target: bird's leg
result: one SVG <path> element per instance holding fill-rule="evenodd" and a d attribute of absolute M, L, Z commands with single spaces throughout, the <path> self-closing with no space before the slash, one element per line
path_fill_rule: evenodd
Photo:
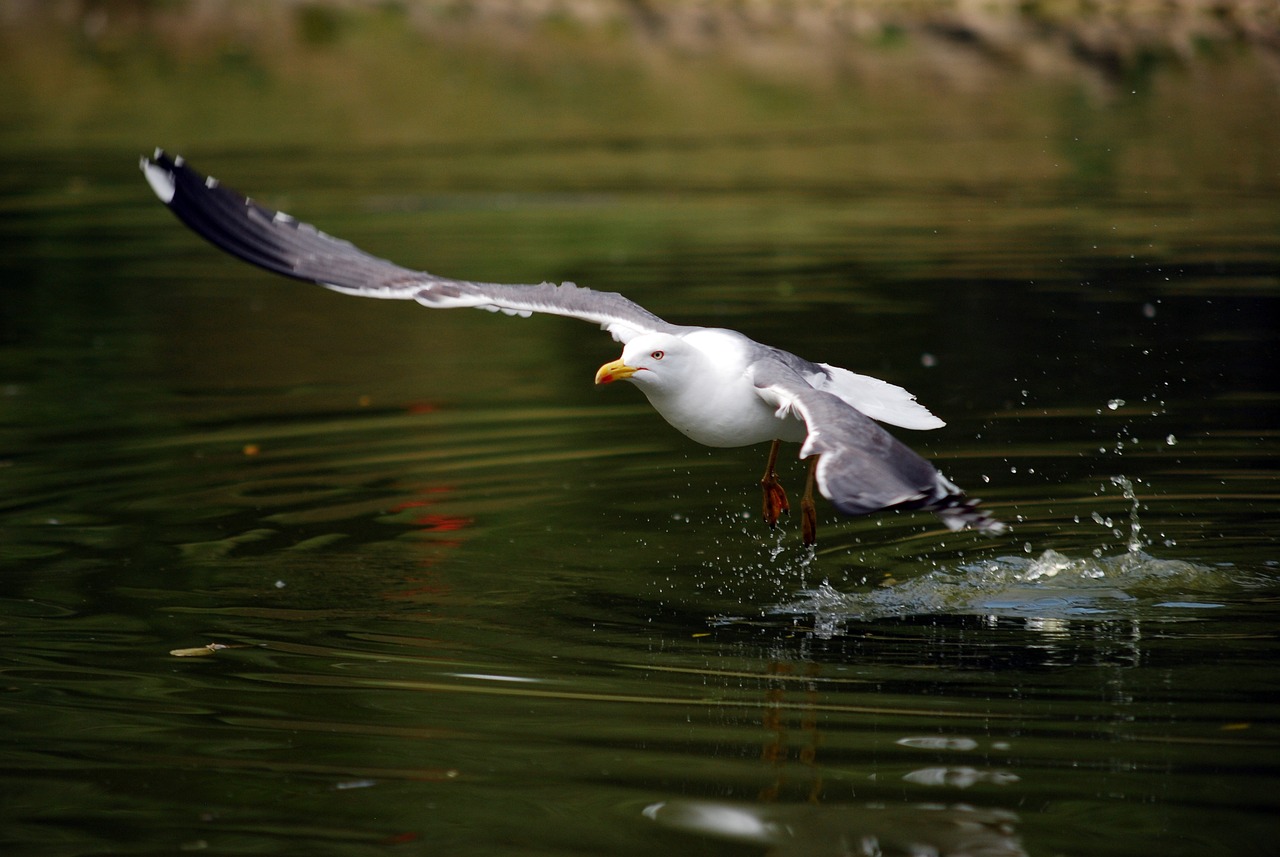
<path fill-rule="evenodd" d="M 816 533 L 817 525 L 814 492 L 817 465 L 820 456 L 815 455 L 808 459 L 809 464 L 807 474 L 804 493 L 801 502 L 802 536 L 804 545 L 809 546 L 816 544 Z"/>
<path fill-rule="evenodd" d="M 763 496 L 763 519 L 771 528 L 775 526 L 781 514 L 789 511 L 789 504 L 784 490 L 778 479 L 775 469 L 776 461 L 780 447 L 781 441 L 776 439 L 772 443 L 767 461 L 765 471 L 760 483 Z"/>

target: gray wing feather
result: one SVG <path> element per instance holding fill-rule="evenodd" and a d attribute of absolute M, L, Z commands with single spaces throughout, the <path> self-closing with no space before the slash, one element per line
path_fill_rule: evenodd
<path fill-rule="evenodd" d="M 989 516 L 927 461 L 890 434 L 877 423 L 834 395 L 814 388 L 788 364 L 765 359 L 751 366 L 753 380 L 761 396 L 781 409 L 794 411 L 805 421 L 808 434 L 800 453 L 801 457 L 820 456 L 816 474 L 819 491 L 844 515 L 863 515 L 891 508 L 927 509 L 937 515 L 951 529 L 970 527 L 991 533 L 1003 532 L 1004 525 Z"/>
<path fill-rule="evenodd" d="M 154 190 L 177 217 L 192 230 L 225 252 L 278 274 L 319 284 L 344 293 L 370 297 L 411 300 L 435 308 L 471 307 L 527 316 L 533 312 L 566 316 L 597 323 L 623 342 L 640 333 L 679 329 L 621 295 L 579 287 L 572 284 L 506 285 L 450 279 L 406 268 L 367 253 L 349 243 L 256 202 L 190 168 L 180 157 L 172 157 L 158 149 L 152 159 L 143 159 L 141 166 Z"/>

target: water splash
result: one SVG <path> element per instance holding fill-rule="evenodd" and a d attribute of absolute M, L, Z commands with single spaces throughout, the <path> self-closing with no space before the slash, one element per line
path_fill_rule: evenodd
<path fill-rule="evenodd" d="M 980 559 L 939 560 L 891 575 L 872 573 L 886 558 L 882 546 L 860 555 L 845 554 L 846 560 L 869 573 L 830 576 L 822 558 L 811 552 L 802 555 L 780 550 L 781 542 L 763 541 L 757 562 L 736 564 L 733 586 L 740 589 L 743 579 L 775 584 L 781 599 L 764 612 L 800 618 L 820 639 L 838 636 L 850 622 L 896 617 L 940 615 L 973 615 L 996 618 L 1017 618 L 1046 627 L 1080 619 L 1186 619 L 1189 611 L 1218 608 L 1264 582 L 1244 569 L 1223 563 L 1211 565 L 1153 555 L 1141 518 L 1140 479 L 1116 474 L 1098 487 L 1101 494 L 1118 487 L 1127 505 L 1127 534 L 1123 512 L 1114 517 L 1093 511 L 1092 518 L 1120 542 L 1110 540 L 1095 547 L 1070 552 L 1025 541 L 1022 554 Z M 1175 544 L 1171 539 L 1159 540 L 1164 547 Z M 708 567 L 722 568 L 722 564 L 708 562 Z"/>
<path fill-rule="evenodd" d="M 1109 483 L 1120 488 L 1124 498 L 1129 504 L 1129 519 L 1128 536 L 1125 542 L 1126 549 L 1131 553 L 1139 552 L 1152 544 L 1152 540 L 1143 536 L 1143 529 L 1139 514 L 1141 504 L 1134 485 L 1135 481 L 1123 475 L 1110 476 Z M 1111 516 L 1095 511 L 1090 513 L 1090 517 L 1095 523 L 1108 529 L 1119 539 L 1124 535 Z M 1103 556 L 1105 546 L 1101 546 L 1093 550 L 1094 556 L 1099 558 Z M 1099 495 L 1108 489 L 1104 483 L 1099 488 Z M 1166 538 L 1164 546 L 1172 546 L 1174 542 Z"/>
<path fill-rule="evenodd" d="M 841 593 L 826 580 L 816 588 L 801 590 L 791 602 L 777 606 L 774 612 L 812 614 L 816 633 L 834 635 L 845 621 L 910 615 L 951 614 L 1019 617 L 1038 621 L 1133 615 L 1146 611 L 1221 606 L 1216 599 L 1242 584 L 1228 569 L 1149 555 L 1139 515 L 1140 501 L 1132 479 L 1119 475 L 1109 478 L 1129 504 L 1129 525 L 1123 553 L 1107 556 L 1103 546 L 1093 549 L 1088 556 L 1074 557 L 1050 548 L 1037 553 L 1029 541 L 1022 556 L 1007 556 L 937 568 L 906 581 Z M 1094 511 L 1091 518 L 1120 537 L 1124 533 L 1111 518 Z"/>
<path fill-rule="evenodd" d="M 793 600 L 775 607 L 772 613 L 812 615 L 815 628 L 829 635 L 838 633 L 844 622 L 923 615 L 973 615 L 1044 620 L 1086 619 L 1141 615 L 1153 610 L 1167 616 L 1169 608 L 1216 607 L 1234 586 L 1228 570 L 1181 560 L 1160 559 L 1139 549 L 1108 557 L 1072 557 L 1051 549 L 1034 556 L 1007 556 L 935 570 L 905 581 L 854 592 L 841 592 L 827 581 L 812 589 L 799 592 Z"/>
<path fill-rule="evenodd" d="M 1139 501 L 1131 480 L 1122 475 L 1111 476 L 1111 483 L 1121 488 L 1124 498 L 1130 502 L 1130 533 L 1127 542 L 1127 548 L 1130 553 L 1139 553 L 1145 545 L 1141 535 L 1142 528 L 1139 519 Z"/>

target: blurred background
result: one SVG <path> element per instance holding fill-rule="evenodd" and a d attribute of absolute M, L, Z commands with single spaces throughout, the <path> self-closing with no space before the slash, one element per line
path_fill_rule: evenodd
<path fill-rule="evenodd" d="M 698 0 L 0 0 L 0 718 L 0 843 L 11 854 L 633 854 L 1264 855 L 1272 851 L 1280 759 L 1276 438 L 1280 415 L 1280 7 L 1272 0 Z M 772 532 L 757 520 L 764 449 L 703 450 L 663 424 L 634 389 L 593 388 L 592 373 L 620 349 L 592 325 L 359 300 L 262 273 L 203 244 L 158 204 L 136 167 L 157 145 L 263 202 L 400 263 L 446 276 L 517 283 L 564 280 L 625 294 L 672 322 L 730 326 L 767 343 L 903 385 L 949 424 L 936 432 L 895 432 L 1014 528 L 1001 538 L 949 533 L 926 513 L 844 519 L 822 506 L 817 550 L 805 550 L 791 521 Z M 794 498 L 804 477 L 793 447 L 782 472 Z"/>

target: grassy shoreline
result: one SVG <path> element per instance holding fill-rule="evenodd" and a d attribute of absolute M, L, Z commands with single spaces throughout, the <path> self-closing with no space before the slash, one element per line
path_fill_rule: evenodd
<path fill-rule="evenodd" d="M 1051 175 L 1059 163 L 1105 182 L 1138 178 L 1153 187 L 1164 181 L 1275 191 L 1280 167 L 1280 7 L 1265 2 L 1081 2 L 806 0 L 788 2 L 565 0 L 289 0 L 51 0 L 16 0 L 0 16 L 0 150 L 145 148 L 158 142 L 182 150 L 457 148 L 460 174 L 475 145 L 556 144 L 590 140 L 612 152 L 661 143 L 642 163 L 655 182 L 681 171 L 680 161 L 706 141 L 764 139 L 757 151 L 725 161 L 725 182 L 748 181 L 761 170 L 818 185 L 831 159 L 805 156 L 826 135 L 858 141 L 859 173 L 870 181 L 1014 181 Z M 589 180 L 595 153 L 559 181 Z"/>
<path fill-rule="evenodd" d="M 298 42 L 314 46 L 335 45 L 368 16 L 397 20 L 406 32 L 428 41 L 465 42 L 474 48 L 511 52 L 574 48 L 611 54 L 642 48 L 649 56 L 703 57 L 777 73 L 827 75 L 833 72 L 875 74 L 875 67 L 898 53 L 917 53 L 920 61 L 958 72 L 965 65 L 1054 76 L 1084 74 L 1116 79 L 1155 64 L 1186 65 L 1227 51 L 1255 50 L 1280 63 L 1280 8 L 1268 0 L 834 0 L 699 0 L 224 0 L 13 0 L 0 17 L 0 26 L 9 31 L 65 30 L 89 50 L 112 51 L 139 39 L 153 39 L 180 56 L 222 49 L 228 41 L 263 47 Z"/>

